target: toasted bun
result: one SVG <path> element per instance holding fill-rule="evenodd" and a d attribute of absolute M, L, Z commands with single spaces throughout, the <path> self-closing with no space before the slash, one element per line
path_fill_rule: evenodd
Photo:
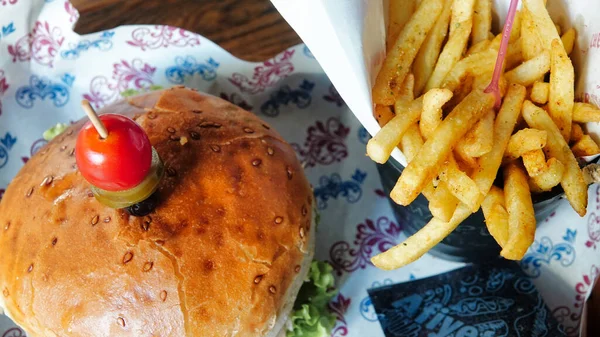
<path fill-rule="evenodd" d="M 138 217 L 100 205 L 90 192 L 90 187 L 77 170 L 73 153 L 78 131 L 85 121 L 77 122 L 33 156 L 10 184 L 0 205 L 0 303 L 7 314 L 33 336 L 264 336 L 278 334 L 305 275 L 312 256 L 312 192 L 293 150 L 273 129 L 253 115 L 223 100 L 183 88 L 174 88 L 135 97 L 106 107 L 99 112 L 129 115 L 144 128 L 168 170 L 158 189 L 159 205 L 148 217 Z"/>

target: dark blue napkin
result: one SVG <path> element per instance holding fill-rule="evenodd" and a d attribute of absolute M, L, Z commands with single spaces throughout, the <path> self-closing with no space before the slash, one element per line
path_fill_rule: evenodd
<path fill-rule="evenodd" d="M 497 260 L 486 265 L 470 266 L 447 273 L 423 279 L 371 289 L 368 291 L 381 325 L 386 336 L 419 337 L 506 337 L 510 336 L 525 337 L 544 337 L 565 336 L 531 281 L 521 270 L 515 261 Z"/>

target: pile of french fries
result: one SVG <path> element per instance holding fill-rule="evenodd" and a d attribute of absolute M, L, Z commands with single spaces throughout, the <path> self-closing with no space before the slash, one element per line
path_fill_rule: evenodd
<path fill-rule="evenodd" d="M 376 117 L 382 128 L 367 144 L 367 155 L 378 163 L 384 164 L 397 146 L 407 158 L 408 163 L 391 193 L 391 198 L 400 205 L 409 205 L 421 193 L 427 198 L 433 218 L 425 227 L 399 245 L 371 258 L 376 267 L 388 270 L 398 268 L 413 262 L 442 240 L 470 215 L 482 208 L 489 232 L 502 248 L 501 254 L 505 259 L 520 260 L 533 242 L 536 225 L 531 194 L 549 191 L 560 185 L 574 210 L 582 217 L 587 213 L 587 185 L 576 157 L 600 154 L 600 147 L 585 131 L 584 123 L 600 122 L 600 109 L 589 104 L 574 102 L 575 73 L 569 54 L 573 51 L 576 35 L 574 28 L 564 32 L 551 19 L 544 0 L 522 0 L 523 5 L 515 17 L 498 86 L 502 105 L 496 106 L 495 94 L 488 93 L 503 35 L 492 33 L 492 0 L 390 0 L 390 21 L 388 35 L 388 52 L 372 91 Z M 504 186 L 493 186 L 499 174 Z"/>

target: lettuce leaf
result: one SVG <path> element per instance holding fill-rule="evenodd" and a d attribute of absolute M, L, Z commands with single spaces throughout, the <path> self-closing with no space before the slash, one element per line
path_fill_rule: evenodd
<path fill-rule="evenodd" d="M 63 123 L 59 123 L 45 131 L 42 135 L 43 139 L 47 140 L 45 141 L 50 141 L 54 138 L 59 135 L 67 129 L 68 125 Z"/>
<path fill-rule="evenodd" d="M 300 290 L 290 317 L 291 325 L 291 329 L 287 331 L 286 337 L 329 337 L 331 331 L 335 324 L 336 316 L 329 311 L 328 304 L 335 295 L 333 269 L 327 262 L 313 261 L 311 264 L 308 279 L 302 286 Z"/>
<path fill-rule="evenodd" d="M 134 89 L 128 89 L 120 93 L 120 95 L 124 98 L 125 98 L 137 95 L 146 92 L 159 90 L 163 89 L 163 87 L 159 85 L 152 85 L 146 89 L 142 89 L 138 90 Z"/>

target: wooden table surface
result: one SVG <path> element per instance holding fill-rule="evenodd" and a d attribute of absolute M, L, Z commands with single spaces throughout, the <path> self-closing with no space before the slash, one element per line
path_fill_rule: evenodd
<path fill-rule="evenodd" d="M 78 9 L 81 15 L 75 29 L 81 35 L 128 24 L 162 24 L 180 27 L 200 34 L 218 44 L 238 58 L 250 61 L 264 61 L 291 46 L 301 43 L 300 39 L 268 0 L 106 0 L 72 0 L 74 7 Z"/>

